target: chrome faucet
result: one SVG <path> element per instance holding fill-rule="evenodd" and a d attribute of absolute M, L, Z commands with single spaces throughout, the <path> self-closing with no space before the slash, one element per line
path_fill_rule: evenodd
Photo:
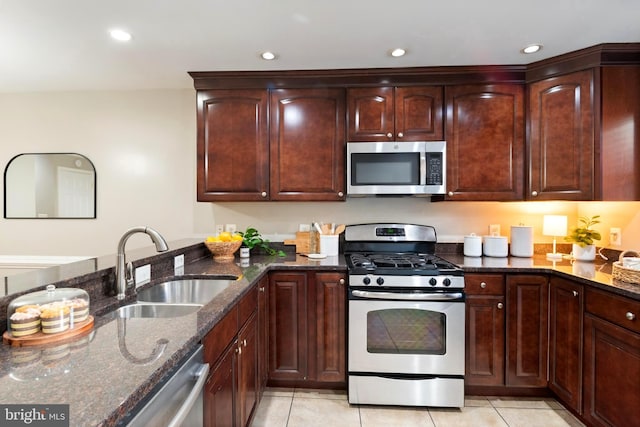
<path fill-rule="evenodd" d="M 124 299 L 127 287 L 133 285 L 134 281 L 132 263 L 126 263 L 124 247 L 126 242 L 130 236 L 136 233 L 144 233 L 148 234 L 154 243 L 158 252 L 163 252 L 168 250 L 168 246 L 164 238 L 156 231 L 150 227 L 140 226 L 129 229 L 125 232 L 118 243 L 117 252 L 116 277 L 115 279 L 117 295 L 117 299 L 120 300 Z"/>

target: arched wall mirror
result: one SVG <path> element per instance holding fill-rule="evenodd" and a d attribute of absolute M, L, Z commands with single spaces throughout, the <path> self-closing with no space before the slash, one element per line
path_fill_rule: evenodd
<path fill-rule="evenodd" d="M 24 153 L 16 156 L 10 160 L 5 169 L 4 176 L 4 218 L 96 218 L 96 173 L 92 162 L 85 156 L 74 153 Z"/>

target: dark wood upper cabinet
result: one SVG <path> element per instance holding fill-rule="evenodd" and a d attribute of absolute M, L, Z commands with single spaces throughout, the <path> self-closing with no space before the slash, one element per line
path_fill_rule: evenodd
<path fill-rule="evenodd" d="M 197 201 L 237 201 L 264 200 L 269 187 L 269 147 L 267 114 L 268 94 L 267 90 L 212 90 L 198 92 L 197 97 Z"/>
<path fill-rule="evenodd" d="M 270 115 L 270 200 L 303 200 L 340 201 L 345 199 L 345 89 L 326 89 L 276 89 L 271 92 Z"/>
<path fill-rule="evenodd" d="M 528 198 L 535 200 L 592 200 L 594 196 L 594 133 L 593 100 L 594 78 L 592 69 L 542 80 L 529 85 L 529 169 Z"/>
<path fill-rule="evenodd" d="M 448 86 L 446 90 L 446 109 L 447 113 L 446 128 L 447 152 L 447 199 L 452 200 L 495 200 L 502 201 L 523 199 L 525 122 L 524 113 L 524 86 L 516 84 L 496 84 L 494 85 L 470 85 Z"/>
<path fill-rule="evenodd" d="M 441 86 L 410 86 L 408 87 L 384 87 L 352 88 L 348 89 L 348 140 L 354 142 L 416 141 L 430 141 L 443 139 L 443 90 Z"/>

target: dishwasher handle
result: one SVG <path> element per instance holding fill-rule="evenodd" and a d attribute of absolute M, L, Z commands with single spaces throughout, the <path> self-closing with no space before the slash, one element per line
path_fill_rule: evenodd
<path fill-rule="evenodd" d="M 201 365 L 201 366 L 194 375 L 197 380 L 192 389 L 180 408 L 175 415 L 172 420 L 168 423 L 167 427 L 180 427 L 185 420 L 191 409 L 199 397 L 206 382 L 210 368 L 209 364 L 206 363 Z"/>

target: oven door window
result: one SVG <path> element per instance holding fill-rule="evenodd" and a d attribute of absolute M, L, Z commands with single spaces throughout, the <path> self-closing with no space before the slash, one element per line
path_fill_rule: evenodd
<path fill-rule="evenodd" d="M 420 185 L 420 153 L 410 152 L 405 153 L 352 153 L 351 158 L 352 166 L 351 175 L 351 185 Z"/>
<path fill-rule="evenodd" d="M 421 309 L 399 308 L 391 308 L 371 311 L 367 312 L 367 327 L 366 340 L 367 352 L 372 353 L 395 354 L 440 355 L 446 354 L 446 317 L 444 313 Z"/>

